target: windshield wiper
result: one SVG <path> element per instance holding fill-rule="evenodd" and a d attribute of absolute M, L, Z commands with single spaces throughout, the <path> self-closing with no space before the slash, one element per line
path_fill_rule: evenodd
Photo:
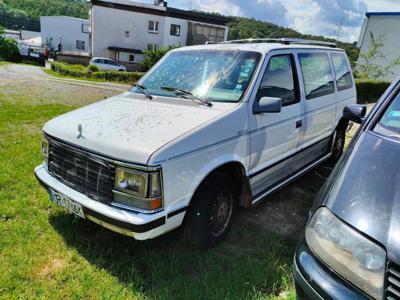
<path fill-rule="evenodd" d="M 189 99 L 195 102 L 203 104 L 211 108 L 212 104 L 210 101 L 203 99 L 199 98 L 195 96 L 191 93 L 187 91 L 177 88 L 165 86 L 164 86 L 160 88 L 163 90 L 164 90 L 175 93 L 175 94 L 187 99 Z"/>
<path fill-rule="evenodd" d="M 133 85 L 140 91 L 144 94 L 147 99 L 152 100 L 153 98 L 149 92 L 147 90 L 146 92 L 146 87 L 143 87 L 145 86 L 138 84 Z"/>

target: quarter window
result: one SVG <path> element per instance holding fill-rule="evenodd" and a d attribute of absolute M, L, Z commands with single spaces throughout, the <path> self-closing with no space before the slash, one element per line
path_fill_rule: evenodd
<path fill-rule="evenodd" d="M 181 26 L 179 25 L 171 24 L 170 33 L 170 35 L 176 36 L 180 36 L 180 32 Z"/>
<path fill-rule="evenodd" d="M 302 72 L 306 95 L 306 99 L 312 99 L 334 93 L 334 85 L 331 66 L 328 55 L 325 53 L 304 53 L 299 55 L 300 64 Z"/>
<path fill-rule="evenodd" d="M 293 67 L 293 59 L 292 55 L 278 55 L 270 58 L 265 72 L 257 94 L 257 98 L 258 100 L 263 97 L 276 97 L 282 99 L 282 105 L 285 106 L 293 104 L 299 102 L 297 90 L 297 86 L 296 75 L 295 71 Z"/>
<path fill-rule="evenodd" d="M 148 31 L 152 33 L 158 33 L 159 29 L 159 22 L 157 21 L 149 21 L 148 24 Z"/>
<path fill-rule="evenodd" d="M 332 53 L 331 56 L 333 64 L 336 77 L 336 81 L 337 85 L 339 91 L 347 89 L 352 88 L 353 84 L 352 79 L 350 67 L 344 54 L 338 53 Z"/>

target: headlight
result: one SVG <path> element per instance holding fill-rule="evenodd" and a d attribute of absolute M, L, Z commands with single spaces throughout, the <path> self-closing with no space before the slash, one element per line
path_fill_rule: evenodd
<path fill-rule="evenodd" d="M 43 157 L 44 163 L 46 166 L 47 168 L 48 164 L 49 149 L 49 145 L 48 141 L 44 135 L 42 137 L 41 146 L 41 150 Z"/>
<path fill-rule="evenodd" d="M 373 243 L 332 214 L 328 208 L 320 208 L 314 215 L 306 229 L 306 240 L 308 245 L 318 257 L 342 276 L 362 290 L 371 296 L 378 299 L 382 299 L 384 291 L 384 280 L 386 256 L 385 250 Z"/>
<path fill-rule="evenodd" d="M 162 208 L 162 200 L 161 179 L 160 172 L 147 172 L 121 167 L 116 167 L 114 189 L 115 187 L 114 196 L 114 204 L 126 206 L 133 209 L 142 209 L 152 211 Z"/>

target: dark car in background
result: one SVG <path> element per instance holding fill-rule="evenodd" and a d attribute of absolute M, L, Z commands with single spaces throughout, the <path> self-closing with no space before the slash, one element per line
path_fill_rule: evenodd
<path fill-rule="evenodd" d="M 296 252 L 293 267 L 298 299 L 360 299 L 367 298 L 395 300 L 400 298 L 400 84 L 399 80 L 391 85 L 365 120 L 366 106 L 352 105 L 345 108 L 344 116 L 348 119 L 362 124 L 349 146 L 317 197 L 310 214 L 304 236 Z"/>

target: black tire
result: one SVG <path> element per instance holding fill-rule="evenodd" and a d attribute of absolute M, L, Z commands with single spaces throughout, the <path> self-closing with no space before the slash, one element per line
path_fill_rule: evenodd
<path fill-rule="evenodd" d="M 238 198 L 234 183 L 231 177 L 222 173 L 216 173 L 212 175 L 199 187 L 194 196 L 190 205 L 186 221 L 185 234 L 191 243 L 198 248 L 203 249 L 207 249 L 216 245 L 226 237 L 230 229 Z"/>
<path fill-rule="evenodd" d="M 345 142 L 346 134 L 346 130 L 343 128 L 340 128 L 336 129 L 335 133 L 332 137 L 331 148 L 332 146 L 332 154 L 330 158 L 330 162 L 335 163 L 338 161 L 343 153 Z"/>

